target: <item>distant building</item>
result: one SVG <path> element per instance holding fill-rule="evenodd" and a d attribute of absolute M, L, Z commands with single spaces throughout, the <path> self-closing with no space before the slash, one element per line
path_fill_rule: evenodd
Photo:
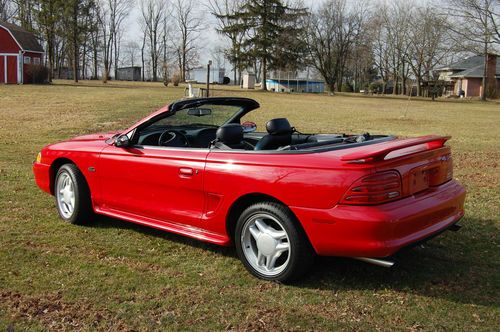
<path fill-rule="evenodd" d="M 439 73 L 439 80 L 450 83 L 446 88 L 445 95 L 452 95 L 468 97 L 476 97 L 481 96 L 483 91 L 482 80 L 484 73 L 484 55 L 476 55 L 435 70 Z M 487 67 L 487 74 L 488 86 L 493 90 L 486 93 L 491 97 L 500 96 L 500 64 L 497 60 L 497 55 L 493 54 L 488 54 Z"/>
<path fill-rule="evenodd" d="M 323 93 L 325 90 L 325 82 L 318 80 L 296 79 L 277 79 L 273 78 L 271 79 L 267 79 L 266 82 L 267 90 L 277 92 L 289 92 L 312 93 Z"/>
<path fill-rule="evenodd" d="M 131 81 L 140 81 L 141 79 L 141 67 L 137 66 L 133 66 L 131 67 L 126 67 L 118 68 L 117 71 L 117 75 L 116 80 Z"/>
<path fill-rule="evenodd" d="M 190 80 L 195 81 L 198 83 L 206 83 L 207 79 L 207 66 L 203 67 L 199 67 L 191 69 L 188 74 Z M 225 68 L 220 68 L 210 67 L 210 83 L 223 84 L 224 80 L 225 72 Z"/>
<path fill-rule="evenodd" d="M 245 89 L 254 89 L 255 87 L 256 82 L 256 78 L 254 73 L 247 72 L 243 75 L 243 79 L 242 88 Z"/>
<path fill-rule="evenodd" d="M 33 33 L 29 32 L 18 26 L 10 23 L 0 21 L 0 83 L 15 84 L 32 83 L 32 78 L 29 70 L 31 65 L 39 65 L 43 64 L 43 60 L 44 50 Z"/>

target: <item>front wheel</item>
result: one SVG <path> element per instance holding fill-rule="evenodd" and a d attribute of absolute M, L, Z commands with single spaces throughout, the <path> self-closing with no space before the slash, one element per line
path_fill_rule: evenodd
<path fill-rule="evenodd" d="M 289 209 L 282 205 L 272 202 L 261 202 L 253 205 L 244 210 L 237 221 L 235 236 L 235 242 L 238 255 L 249 272 L 262 279 L 282 282 L 296 280 L 305 273 L 313 262 L 314 252 L 304 232 Z"/>
<path fill-rule="evenodd" d="M 84 177 L 80 170 L 73 164 L 65 164 L 58 169 L 55 179 L 54 191 L 55 195 L 57 209 L 61 218 L 67 222 L 74 224 L 82 224 L 87 223 L 93 218 L 93 213 L 89 189 Z"/>

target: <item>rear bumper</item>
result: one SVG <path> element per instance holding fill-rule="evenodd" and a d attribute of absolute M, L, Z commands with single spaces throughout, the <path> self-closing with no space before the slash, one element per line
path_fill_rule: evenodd
<path fill-rule="evenodd" d="M 36 184 L 44 191 L 50 194 L 51 194 L 50 181 L 50 165 L 47 165 L 42 163 L 34 162 L 33 165 L 33 171 L 35 179 Z"/>
<path fill-rule="evenodd" d="M 311 209 L 299 207 L 290 207 L 301 222 L 317 254 L 329 256 L 368 257 L 385 257 L 393 254 L 404 247 L 433 236 L 446 229 L 463 217 L 464 211 L 465 190 L 457 181 L 453 180 L 442 185 L 404 199 L 389 203 L 376 206 L 360 206 L 338 205 L 331 209 Z"/>

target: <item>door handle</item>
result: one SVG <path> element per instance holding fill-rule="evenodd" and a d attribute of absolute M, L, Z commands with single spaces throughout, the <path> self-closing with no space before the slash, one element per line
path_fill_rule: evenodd
<path fill-rule="evenodd" d="M 196 173 L 195 172 L 192 168 L 187 168 L 183 167 L 179 169 L 179 175 L 182 176 L 192 176 Z"/>

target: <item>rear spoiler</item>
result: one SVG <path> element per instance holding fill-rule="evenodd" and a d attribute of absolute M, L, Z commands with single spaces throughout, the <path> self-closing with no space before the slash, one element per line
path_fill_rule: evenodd
<path fill-rule="evenodd" d="M 415 138 L 398 140 L 376 144 L 362 148 L 363 150 L 344 155 L 341 160 L 350 163 L 365 163 L 384 160 L 387 156 L 391 154 L 390 159 L 418 152 L 440 148 L 444 146 L 445 142 L 451 138 L 450 136 L 443 136 L 432 135 L 428 136 L 424 136 Z"/>

